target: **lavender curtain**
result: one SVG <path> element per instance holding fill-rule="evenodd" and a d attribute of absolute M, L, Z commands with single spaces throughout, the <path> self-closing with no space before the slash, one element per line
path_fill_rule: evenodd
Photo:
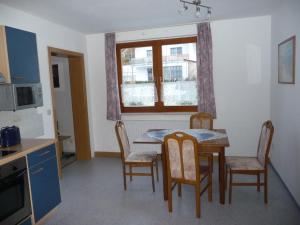
<path fill-rule="evenodd" d="M 206 112 L 212 114 L 215 119 L 216 117 L 216 110 L 214 93 L 213 76 L 213 72 L 212 49 L 212 41 L 210 25 L 209 23 L 202 23 L 197 25 L 197 80 L 198 102 L 198 112 Z"/>
<path fill-rule="evenodd" d="M 105 58 L 106 74 L 107 96 L 107 119 L 115 121 L 116 120 L 121 120 L 120 102 L 118 86 L 117 66 L 116 61 L 116 49 L 115 34 L 113 33 L 108 33 L 106 34 L 105 35 Z"/>

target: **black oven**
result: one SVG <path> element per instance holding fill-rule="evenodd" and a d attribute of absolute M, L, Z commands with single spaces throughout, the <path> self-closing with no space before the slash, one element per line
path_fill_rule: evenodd
<path fill-rule="evenodd" d="M 19 223 L 26 218 L 31 215 L 31 211 L 30 196 L 27 169 L 25 156 L 21 158 L 16 160 L 15 160 L 4 165 L 0 166 L 0 225 L 15 225 Z M 0 151 L 0 154 L 3 155 L 4 151 Z"/>

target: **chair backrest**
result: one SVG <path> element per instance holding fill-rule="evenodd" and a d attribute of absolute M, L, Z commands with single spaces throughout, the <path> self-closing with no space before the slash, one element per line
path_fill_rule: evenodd
<path fill-rule="evenodd" d="M 272 122 L 269 120 L 265 122 L 264 122 L 261 129 L 261 132 L 259 140 L 257 153 L 257 157 L 260 163 L 265 167 L 266 167 L 268 163 L 268 159 L 271 145 L 274 129 Z"/>
<path fill-rule="evenodd" d="M 130 152 L 130 145 L 129 141 L 125 127 L 124 123 L 121 121 L 117 121 L 115 127 L 116 135 L 118 140 L 119 148 L 120 146 L 121 156 L 122 160 L 125 160 L 129 154 Z"/>
<path fill-rule="evenodd" d="M 213 128 L 213 116 L 211 114 L 203 112 L 201 112 L 191 115 L 190 120 L 190 128 L 193 129 L 207 129 L 212 130 Z"/>
<path fill-rule="evenodd" d="M 167 165 L 168 169 L 167 168 L 168 177 L 179 182 L 188 183 L 194 183 L 200 180 L 200 172 L 198 152 L 198 144 L 197 139 L 190 135 L 186 134 L 182 132 L 175 132 L 164 137 L 164 141 L 166 156 Z"/>

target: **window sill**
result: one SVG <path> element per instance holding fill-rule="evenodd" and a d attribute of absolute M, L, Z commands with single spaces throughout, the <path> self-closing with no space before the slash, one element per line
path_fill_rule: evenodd
<path fill-rule="evenodd" d="M 127 121 L 189 121 L 190 117 L 190 115 L 194 114 L 196 112 L 173 112 L 171 113 L 122 113 L 122 120 Z"/>

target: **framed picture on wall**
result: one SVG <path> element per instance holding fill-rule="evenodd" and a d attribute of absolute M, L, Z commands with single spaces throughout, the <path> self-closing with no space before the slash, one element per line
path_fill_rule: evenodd
<path fill-rule="evenodd" d="M 292 36 L 278 45 L 278 83 L 287 84 L 295 84 L 295 56 L 296 36 Z"/>
<path fill-rule="evenodd" d="M 52 65 L 53 79 L 53 84 L 54 88 L 59 88 L 60 86 L 59 72 L 58 68 L 58 64 L 54 64 Z"/>

